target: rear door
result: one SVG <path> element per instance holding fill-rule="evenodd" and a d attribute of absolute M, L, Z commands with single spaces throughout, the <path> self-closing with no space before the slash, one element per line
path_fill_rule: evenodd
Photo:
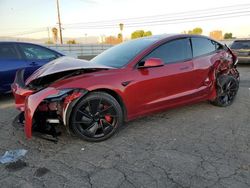
<path fill-rule="evenodd" d="M 217 61 L 220 61 L 220 58 L 224 56 L 225 51 L 223 50 L 223 46 L 216 42 L 212 40 L 206 38 L 198 37 L 192 37 L 191 41 L 192 41 L 193 54 L 194 72 L 196 78 L 193 83 L 196 89 L 200 91 L 199 95 L 200 94 L 209 94 L 209 88 L 211 87 L 212 81 L 212 80 L 209 75 L 212 70 L 213 72 L 212 68 L 213 64 Z"/>
<path fill-rule="evenodd" d="M 15 43 L 0 43 L 0 92 L 7 92 L 11 90 L 10 85 L 13 83 L 15 76 L 17 70 L 20 69 L 26 68 L 27 65 L 25 60 L 23 60 L 19 52 Z"/>
<path fill-rule="evenodd" d="M 26 78 L 30 75 L 36 70 L 40 67 L 52 60 L 53 60 L 61 56 L 61 55 L 51 50 L 44 47 L 32 44 L 21 43 L 20 45 L 19 43 L 19 48 L 22 54 L 26 60 L 27 65 L 27 69 L 25 71 L 25 76 Z"/>

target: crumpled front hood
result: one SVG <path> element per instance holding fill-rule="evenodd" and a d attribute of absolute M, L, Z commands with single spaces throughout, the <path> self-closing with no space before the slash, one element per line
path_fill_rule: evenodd
<path fill-rule="evenodd" d="M 111 67 L 109 67 L 102 65 L 91 63 L 90 62 L 86 60 L 82 60 L 69 57 L 62 57 L 48 63 L 41 67 L 37 70 L 26 80 L 26 84 L 28 84 L 32 81 L 38 78 L 44 77 L 50 75 L 62 72 L 85 69 L 114 69 Z"/>

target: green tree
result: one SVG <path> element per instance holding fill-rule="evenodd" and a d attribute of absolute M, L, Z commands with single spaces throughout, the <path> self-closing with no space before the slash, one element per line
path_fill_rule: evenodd
<path fill-rule="evenodd" d="M 143 30 L 138 30 L 134 31 L 131 35 L 131 39 L 141 38 L 142 37 L 151 36 L 152 34 L 152 32 L 150 31 L 146 31 L 146 32 Z"/>
<path fill-rule="evenodd" d="M 198 28 L 194 28 L 193 30 L 193 34 L 196 34 L 201 35 L 203 31 L 202 28 L 196 27 Z"/>
<path fill-rule="evenodd" d="M 225 33 L 224 35 L 224 39 L 232 39 L 233 37 L 232 33 Z"/>
<path fill-rule="evenodd" d="M 134 39 L 143 37 L 144 33 L 144 31 L 142 30 L 138 30 L 134 31 L 131 35 L 131 39 Z"/>
<path fill-rule="evenodd" d="M 67 43 L 68 44 L 76 44 L 76 42 L 73 38 L 72 40 L 68 40 Z"/>
<path fill-rule="evenodd" d="M 188 34 L 192 34 L 201 35 L 203 31 L 202 28 L 198 27 L 194 28 L 193 30 L 189 30 L 188 33 Z"/>
<path fill-rule="evenodd" d="M 145 32 L 144 33 L 144 37 L 151 36 L 152 36 L 152 32 L 151 31 L 147 31 Z"/>

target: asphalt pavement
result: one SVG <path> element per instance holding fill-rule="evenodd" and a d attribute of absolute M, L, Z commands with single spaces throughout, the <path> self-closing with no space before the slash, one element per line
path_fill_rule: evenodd
<path fill-rule="evenodd" d="M 242 188 L 250 187 L 250 66 L 239 66 L 241 77 L 239 92 L 235 101 L 231 106 L 224 108 L 216 107 L 206 102 L 182 107 L 139 119 L 125 124 L 117 134 L 108 140 L 98 143 L 90 143 L 70 136 L 64 131 L 57 144 L 34 137 L 30 141 L 25 138 L 23 131 L 12 126 L 12 120 L 17 115 L 11 95 L 0 96 L 0 157 L 6 150 L 19 149 L 25 149 L 29 151 L 24 158 L 13 164 L 0 164 L 0 187 L 21 187 L 25 188 L 34 187 L 105 187 L 109 188 L 116 187 L 171 187 L 190 187 L 194 188 L 209 187 Z"/>

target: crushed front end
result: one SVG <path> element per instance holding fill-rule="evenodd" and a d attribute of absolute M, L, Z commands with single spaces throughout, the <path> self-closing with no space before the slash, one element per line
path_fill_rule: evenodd
<path fill-rule="evenodd" d="M 12 86 L 12 90 L 15 98 L 16 108 L 21 111 L 21 113 L 18 119 L 19 123 L 23 123 L 25 132 L 27 138 L 32 138 L 32 131 L 36 131 L 47 134 L 52 135 L 53 137 L 57 136 L 57 132 L 54 125 L 65 125 L 67 128 L 67 123 L 69 116 L 68 110 L 70 105 L 75 102 L 87 93 L 87 91 L 83 89 L 70 88 L 58 89 L 50 86 L 42 88 L 31 88 L 25 84 L 23 78 L 24 70 L 19 70 L 16 74 L 16 78 Z"/>

